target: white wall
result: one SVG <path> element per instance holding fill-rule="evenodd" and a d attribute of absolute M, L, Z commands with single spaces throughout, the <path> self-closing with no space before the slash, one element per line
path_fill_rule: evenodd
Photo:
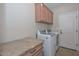
<path fill-rule="evenodd" d="M 62 4 L 58 7 L 50 9 L 54 12 L 54 16 L 52 17 L 54 17 L 53 22 L 54 23 L 52 27 L 51 26 L 52 30 L 53 31 L 58 31 L 59 27 L 59 22 L 58 17 L 60 14 L 72 11 L 77 10 L 78 7 L 79 9 L 79 4 L 75 3 L 66 3 L 64 4 L 65 3 Z"/>
<path fill-rule="evenodd" d="M 35 21 L 34 8 L 33 4 L 7 4 L 5 5 L 6 11 L 6 40 L 3 41 L 10 41 L 23 38 L 26 37 L 32 37 L 30 36 L 35 37 Z"/>
<path fill-rule="evenodd" d="M 67 4 L 62 4 L 62 5 L 56 8 L 52 9 L 54 12 L 54 23 L 55 23 L 53 27 L 52 28 L 53 31 L 57 30 L 58 28 L 59 30 L 59 18 L 58 20 L 59 15 L 63 14 L 64 13 L 77 10 L 78 7 L 79 9 L 79 4 L 73 4 L 75 3 L 69 4 L 65 3 Z M 78 20 L 79 20 L 79 19 L 78 18 Z M 78 31 L 79 31 L 79 30 L 78 29 Z M 79 36 L 78 35 L 78 37 L 79 37 Z"/>
<path fill-rule="evenodd" d="M 2 4 L 0 4 L 0 19 L 1 17 L 0 24 L 0 42 L 2 38 L 2 16 L 1 18 L 2 12 Z"/>
<path fill-rule="evenodd" d="M 0 44 L 1 42 L 4 38 L 3 36 L 5 36 L 4 31 L 5 33 L 4 27 L 5 29 L 5 24 L 2 23 L 5 23 L 5 17 L 4 12 L 5 14 L 4 4 L 0 4 Z"/>
<path fill-rule="evenodd" d="M 59 26 L 58 18 L 58 14 L 56 9 L 52 9 L 53 15 L 53 25 L 51 25 L 52 32 L 58 32 Z"/>
<path fill-rule="evenodd" d="M 3 37 L 5 38 L 1 41 L 3 42 L 14 41 L 12 40 L 21 39 L 27 37 L 34 37 L 35 39 L 36 34 L 36 30 L 39 29 L 46 29 L 50 27 L 50 25 L 43 24 L 39 23 L 40 24 L 36 23 L 35 22 L 35 11 L 34 4 L 33 3 L 29 3 L 23 4 L 25 3 L 21 4 L 23 3 L 19 3 L 15 4 L 5 4 L 5 21 L 3 21 L 7 23 L 4 23 L 6 27 L 5 28 L 5 35 Z"/>
<path fill-rule="evenodd" d="M 5 17 L 5 20 L 3 21 L 1 21 L 1 17 L 0 16 L 0 21 L 1 23 L 0 24 L 3 23 L 3 27 L 2 25 L 3 29 L 3 32 L 0 28 L 0 30 L 3 34 L 0 38 L 0 40 L 2 36 L 2 39 L 3 37 L 2 42 L 12 41 L 13 40 L 20 39 L 26 37 L 35 37 L 36 31 L 37 29 L 41 29 L 39 30 L 44 29 L 50 29 L 51 27 L 52 31 L 57 31 L 59 28 L 58 15 L 62 13 L 67 12 L 74 10 L 78 7 L 79 7 L 78 4 L 66 4 L 62 5 L 57 8 L 52 9 L 52 10 L 54 13 L 53 19 L 54 17 L 53 21 L 53 25 L 48 25 L 39 23 L 35 23 L 35 14 L 34 5 L 32 2 L 32 4 L 30 3 L 26 4 L 28 3 L 24 4 L 19 3 L 21 4 L 0 4 L 0 15 L 4 14 L 3 15 L 2 19 L 3 18 L 4 19 Z"/>

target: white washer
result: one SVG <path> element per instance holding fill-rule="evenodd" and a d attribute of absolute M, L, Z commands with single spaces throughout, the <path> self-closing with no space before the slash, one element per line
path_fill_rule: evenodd
<path fill-rule="evenodd" d="M 57 35 L 54 33 L 46 35 L 48 34 L 44 34 L 38 33 L 37 36 L 37 38 L 43 40 L 43 45 L 44 49 L 43 47 L 44 56 L 54 56 L 56 52 L 57 46 L 56 48 L 56 44 L 57 38 L 56 40 Z"/>

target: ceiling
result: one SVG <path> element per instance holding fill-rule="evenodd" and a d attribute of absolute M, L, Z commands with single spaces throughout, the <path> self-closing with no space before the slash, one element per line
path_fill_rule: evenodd
<path fill-rule="evenodd" d="M 61 3 L 44 3 L 51 9 L 56 8 L 60 6 L 61 5 L 63 4 Z"/>
<path fill-rule="evenodd" d="M 51 9 L 56 8 L 60 6 L 66 5 L 67 6 L 79 6 L 79 3 L 45 3 L 45 5 L 46 5 Z"/>

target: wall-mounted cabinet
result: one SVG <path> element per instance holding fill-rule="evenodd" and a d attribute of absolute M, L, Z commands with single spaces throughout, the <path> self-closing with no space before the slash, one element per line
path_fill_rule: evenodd
<path fill-rule="evenodd" d="M 45 4 L 41 3 L 36 3 L 35 6 L 35 12 L 36 22 L 39 23 L 40 23 L 53 24 L 53 13 Z"/>

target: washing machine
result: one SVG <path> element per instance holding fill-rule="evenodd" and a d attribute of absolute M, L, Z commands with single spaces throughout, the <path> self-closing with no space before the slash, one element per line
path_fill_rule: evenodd
<path fill-rule="evenodd" d="M 53 33 L 49 34 L 41 33 L 40 30 L 37 34 L 37 38 L 43 40 L 43 50 L 44 56 L 55 56 L 57 48 L 57 33 Z"/>

